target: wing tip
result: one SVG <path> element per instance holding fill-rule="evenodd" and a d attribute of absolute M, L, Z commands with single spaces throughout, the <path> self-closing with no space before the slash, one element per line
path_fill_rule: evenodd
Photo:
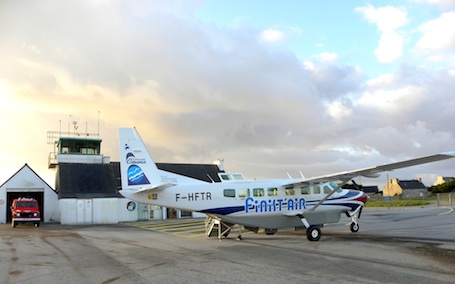
<path fill-rule="evenodd" d="M 445 152 L 439 153 L 442 155 L 448 156 L 455 157 L 455 151 L 447 151 L 449 152 Z"/>

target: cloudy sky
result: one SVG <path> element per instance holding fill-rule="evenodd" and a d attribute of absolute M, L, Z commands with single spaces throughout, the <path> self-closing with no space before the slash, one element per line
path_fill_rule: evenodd
<path fill-rule="evenodd" d="M 156 162 L 212 163 L 216 158 L 224 158 L 226 171 L 242 171 L 249 178 L 283 178 L 288 173 L 297 178 L 301 170 L 307 177 L 376 165 L 447 151 L 455 150 L 455 2 L 451 0 L 285 1 L 198 0 L 110 1 L 101 0 L 71 1 L 44 0 L 40 1 L 0 1 L 0 178 L 0 185 L 27 163 L 53 187 L 56 173 L 47 168 L 48 154 L 54 150 L 47 142 L 47 131 L 99 132 L 102 140 L 102 153 L 118 161 L 118 128 L 136 126 Z M 428 186 L 440 175 L 455 175 L 455 162 L 451 160 L 388 173 L 403 180 L 421 176 Z M 385 184 L 386 175 L 377 180 L 362 180 L 366 184 Z"/>

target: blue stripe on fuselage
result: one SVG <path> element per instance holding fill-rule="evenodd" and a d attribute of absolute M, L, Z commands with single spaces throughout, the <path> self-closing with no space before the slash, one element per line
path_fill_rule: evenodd
<path fill-rule="evenodd" d="M 199 212 L 205 213 L 214 214 L 226 215 L 238 212 L 243 211 L 245 210 L 245 206 L 233 206 L 231 207 L 222 207 L 218 208 L 206 209 Z"/>

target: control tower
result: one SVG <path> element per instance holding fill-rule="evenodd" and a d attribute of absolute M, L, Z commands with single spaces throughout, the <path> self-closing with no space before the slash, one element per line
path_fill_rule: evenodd
<path fill-rule="evenodd" d="M 138 214 L 137 204 L 129 204 L 130 200 L 123 198 L 118 192 L 120 176 L 120 167 L 119 162 L 110 162 L 110 157 L 101 154 L 101 140 L 98 134 L 84 133 L 78 133 L 76 127 L 74 132 L 48 131 L 47 136 L 47 143 L 53 145 L 53 149 L 48 158 L 48 167 L 56 170 L 55 190 L 58 195 L 60 210 L 60 219 L 62 224 L 108 224 L 129 221 L 134 221 L 138 219 Z"/>
<path fill-rule="evenodd" d="M 83 133 L 85 134 L 56 131 L 47 131 L 47 143 L 54 145 L 54 151 L 49 153 L 48 160 L 48 165 L 49 169 L 57 168 L 58 164 L 65 163 L 92 164 L 110 164 L 110 157 L 101 155 L 101 139 L 99 139 L 99 134 Z"/>

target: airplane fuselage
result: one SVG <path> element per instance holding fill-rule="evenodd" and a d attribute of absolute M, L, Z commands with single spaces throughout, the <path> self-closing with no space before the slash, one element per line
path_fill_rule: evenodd
<path fill-rule="evenodd" d="M 340 218 L 340 213 L 356 210 L 359 206 L 363 206 L 366 201 L 366 195 L 361 191 L 339 189 L 328 199 L 321 204 L 313 211 L 314 206 L 320 202 L 326 195 L 338 186 L 334 183 L 325 183 L 304 187 L 282 186 L 293 182 L 287 178 L 286 180 L 246 181 L 211 183 L 183 184 L 174 186 L 164 190 L 148 191 L 133 194 L 131 190 L 122 190 L 120 194 L 139 202 L 168 207 L 186 211 L 194 211 L 209 214 L 228 222 L 242 225 L 276 229 L 294 226 L 304 226 L 298 216 L 304 214 L 311 225 L 338 222 Z"/>

